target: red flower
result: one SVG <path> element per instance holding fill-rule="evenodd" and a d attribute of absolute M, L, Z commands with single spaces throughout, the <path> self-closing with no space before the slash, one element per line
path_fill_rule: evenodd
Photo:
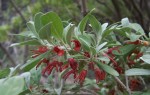
<path fill-rule="evenodd" d="M 65 80 L 72 74 L 74 74 L 74 80 L 76 77 L 76 71 L 72 70 L 70 70 L 70 71 L 66 73 L 63 77 Z"/>
<path fill-rule="evenodd" d="M 84 81 L 87 74 L 87 70 L 85 70 L 83 69 L 77 77 L 76 76 L 75 83 L 77 80 L 80 84 L 81 85 L 82 85 Z"/>
<path fill-rule="evenodd" d="M 49 62 L 50 61 L 45 58 L 43 59 L 36 65 L 36 69 L 43 63 L 47 63 L 48 64 Z"/>
<path fill-rule="evenodd" d="M 40 48 L 39 46 L 37 50 L 33 50 L 34 53 L 36 54 L 40 54 L 44 53 L 48 51 L 48 47 L 46 46 L 40 46 Z"/>
<path fill-rule="evenodd" d="M 107 52 L 105 53 L 110 54 L 114 55 L 113 54 L 113 52 L 112 54 L 113 50 L 118 50 L 119 48 L 119 46 L 117 46 L 115 47 L 109 48 Z"/>
<path fill-rule="evenodd" d="M 94 70 L 96 79 L 96 83 L 99 83 L 100 80 L 104 80 L 106 76 L 106 73 L 102 70 L 101 70 L 98 68 L 97 68 Z"/>
<path fill-rule="evenodd" d="M 63 56 L 64 54 L 64 50 L 59 48 L 60 47 L 56 46 L 53 48 L 53 51 L 57 53 L 58 56 Z"/>
<path fill-rule="evenodd" d="M 140 86 L 141 85 L 139 80 L 135 79 L 131 79 L 133 80 L 130 80 L 129 89 L 130 87 L 131 91 L 139 90 Z"/>
<path fill-rule="evenodd" d="M 70 66 L 68 65 L 70 64 L 66 64 L 62 66 L 61 66 L 59 70 L 61 71 L 59 72 L 61 72 Z"/>
<path fill-rule="evenodd" d="M 89 52 L 84 52 L 84 56 L 90 58 L 90 56 Z"/>
<path fill-rule="evenodd" d="M 118 64 L 115 60 L 105 53 L 103 53 L 103 56 L 105 56 L 110 59 L 110 62 L 111 60 L 114 66 L 115 66 L 119 65 Z"/>
<path fill-rule="evenodd" d="M 115 70 L 120 74 L 121 74 L 125 73 L 123 72 L 123 68 L 119 66 L 115 66 Z"/>
<path fill-rule="evenodd" d="M 141 58 L 139 57 L 143 56 L 143 54 L 144 53 L 140 52 L 136 55 L 136 59 Z"/>
<path fill-rule="evenodd" d="M 131 44 L 140 45 L 141 43 L 141 41 L 139 40 L 137 40 L 133 42 L 129 41 L 125 42 L 127 44 Z"/>
<path fill-rule="evenodd" d="M 78 64 L 75 59 L 71 58 L 70 59 L 69 57 L 68 62 L 70 65 L 70 66 L 73 70 L 77 70 Z"/>
<path fill-rule="evenodd" d="M 74 50 L 76 51 L 80 51 L 81 45 L 79 41 L 77 40 L 73 40 L 72 43 L 73 41 L 75 45 Z"/>
<path fill-rule="evenodd" d="M 46 71 L 48 75 L 50 75 L 53 69 L 54 69 L 55 67 L 57 72 L 61 70 L 60 69 L 63 63 L 62 62 L 54 61 L 50 63 L 46 66 L 46 68 L 42 70 L 42 74 L 45 75 Z"/>

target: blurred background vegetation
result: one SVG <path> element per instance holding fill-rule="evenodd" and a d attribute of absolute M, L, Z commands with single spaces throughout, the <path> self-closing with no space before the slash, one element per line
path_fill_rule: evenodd
<path fill-rule="evenodd" d="M 63 21 L 67 21 L 72 22 L 76 24 L 91 10 L 95 7 L 95 11 L 93 13 L 96 17 L 101 23 L 107 22 L 110 24 L 117 22 L 121 20 L 121 18 L 128 17 L 131 22 L 139 23 L 143 28 L 148 37 L 148 34 L 150 30 L 150 0 L 0 0 L 0 68 L 6 67 L 9 66 L 14 66 L 18 64 L 22 64 L 25 63 L 30 54 L 29 53 L 30 50 L 28 46 L 26 46 L 20 47 L 22 46 L 14 47 L 8 47 L 13 43 L 23 41 L 27 39 L 22 37 L 14 36 L 14 34 L 18 34 L 25 31 L 29 31 L 28 30 L 26 26 L 26 22 L 30 20 L 33 20 L 33 16 L 38 12 L 43 12 L 54 11 L 59 14 Z"/>

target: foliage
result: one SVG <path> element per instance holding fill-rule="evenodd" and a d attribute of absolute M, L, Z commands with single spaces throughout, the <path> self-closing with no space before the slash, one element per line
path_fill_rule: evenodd
<path fill-rule="evenodd" d="M 71 23 L 67 25 L 63 23 L 59 16 L 55 12 L 41 13 L 41 12 L 36 14 L 33 21 L 29 21 L 27 24 L 29 31 L 23 34 L 19 34 L 18 36 L 28 37 L 30 39 L 25 42 L 15 43 L 10 46 L 23 45 L 33 45 L 37 49 L 31 50 L 33 54 L 30 59 L 27 63 L 20 67 L 20 66 L 16 67 L 15 70 L 11 70 L 10 75 L 8 69 L 0 70 L 0 77 L 5 79 L 1 79 L 1 81 L 7 80 L 6 81 L 7 84 L 12 79 L 15 81 L 17 81 L 18 77 L 23 87 L 15 93 L 56 93 L 59 95 L 69 90 L 74 93 L 81 93 L 82 89 L 90 89 L 88 88 L 97 89 L 96 93 L 100 94 L 104 94 L 115 93 L 120 95 L 124 95 L 124 93 L 134 94 L 140 88 L 137 88 L 141 86 L 143 90 L 147 91 L 145 87 L 146 86 L 140 76 L 149 75 L 150 70 L 144 67 L 145 65 L 149 65 L 148 56 L 150 56 L 149 52 L 150 39 L 146 37 L 145 33 L 139 24 L 129 22 L 127 18 L 122 19 L 120 22 L 109 25 L 107 23 L 101 24 L 92 14 L 92 12 L 88 13 L 80 22 L 77 26 Z M 118 80 L 115 80 L 116 78 L 122 81 L 124 86 L 124 79 L 130 83 L 122 90 L 122 84 L 119 84 Z M 69 86 L 65 80 L 70 80 L 72 76 L 74 82 L 72 86 Z M 25 71 L 21 76 L 16 76 L 18 70 Z M 93 72 L 92 78 L 87 76 L 89 72 Z M 14 83 L 14 87 L 18 87 L 18 83 Z M 110 86 L 117 86 L 117 89 L 115 89 Z M 43 79 L 44 77 L 47 81 L 42 81 L 42 77 Z M 6 85 L 2 82 L 1 83 L 2 85 Z M 3 72 L 7 72 L 4 75 Z M 26 80 L 22 80 L 23 77 Z M 43 82 L 41 84 L 40 80 Z M 35 88 L 38 86 L 38 89 Z M 127 79 L 123 77 L 127 77 Z"/>

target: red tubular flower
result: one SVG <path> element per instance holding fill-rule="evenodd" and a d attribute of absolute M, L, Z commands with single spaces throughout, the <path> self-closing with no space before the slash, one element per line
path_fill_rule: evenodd
<path fill-rule="evenodd" d="M 68 60 L 68 64 L 69 63 L 71 68 L 76 71 L 78 66 L 78 65 L 75 59 L 71 58 L 69 58 Z"/>
<path fill-rule="evenodd" d="M 89 52 L 84 52 L 84 56 L 90 58 L 90 56 Z"/>
<path fill-rule="evenodd" d="M 76 77 L 76 71 L 72 70 L 70 70 L 70 71 L 66 73 L 63 77 L 65 80 L 72 74 L 74 74 L 74 80 Z"/>
<path fill-rule="evenodd" d="M 47 71 L 47 74 L 50 75 L 54 67 L 55 66 L 53 66 L 50 64 L 48 64 L 42 71 L 42 75 L 44 76 Z"/>
<path fill-rule="evenodd" d="M 130 41 L 124 43 L 128 44 L 133 44 L 137 45 L 141 44 L 141 41 L 139 40 L 135 40 L 137 41 L 132 42 Z"/>
<path fill-rule="evenodd" d="M 61 71 L 59 72 L 61 72 L 70 66 L 68 65 L 70 64 L 66 64 L 62 66 L 61 66 L 59 70 Z"/>
<path fill-rule="evenodd" d="M 48 47 L 44 46 L 40 46 L 40 47 L 37 48 L 39 49 L 32 51 L 36 54 L 40 54 L 44 53 L 48 51 Z"/>
<path fill-rule="evenodd" d="M 143 54 L 144 53 L 140 52 L 136 55 L 136 59 L 141 58 L 139 57 L 143 56 Z"/>
<path fill-rule="evenodd" d="M 54 69 L 55 67 L 57 72 L 61 70 L 60 69 L 63 64 L 62 62 L 54 61 L 50 63 L 45 67 L 46 68 L 42 70 L 42 74 L 45 75 L 46 71 L 48 75 L 50 75 L 53 69 Z"/>
<path fill-rule="evenodd" d="M 35 58 L 38 56 L 39 56 L 39 54 L 35 54 L 30 57 Z"/>
<path fill-rule="evenodd" d="M 106 73 L 102 70 L 101 70 L 98 68 L 97 68 L 94 70 L 96 79 L 96 83 L 99 83 L 100 80 L 104 80 L 106 76 Z"/>
<path fill-rule="evenodd" d="M 110 62 L 111 60 L 114 66 L 115 66 L 119 65 L 118 64 L 115 60 L 105 53 L 103 53 L 103 56 L 105 56 L 110 59 Z"/>
<path fill-rule="evenodd" d="M 46 58 L 42 59 L 36 66 L 36 70 L 42 63 L 47 63 L 48 65 L 49 60 L 48 60 Z"/>
<path fill-rule="evenodd" d="M 123 68 L 119 66 L 115 66 L 115 70 L 120 74 L 121 74 L 125 73 L 123 72 Z"/>
<path fill-rule="evenodd" d="M 77 40 L 73 40 L 72 43 L 73 41 L 75 45 L 74 50 L 76 51 L 80 51 L 81 45 L 79 41 Z"/>
<path fill-rule="evenodd" d="M 85 70 L 83 69 L 77 77 L 76 76 L 75 83 L 77 80 L 80 84 L 81 85 L 82 85 L 84 81 L 87 74 L 87 70 Z"/>
<path fill-rule="evenodd" d="M 129 89 L 130 87 L 131 91 L 135 91 L 139 89 L 140 87 L 140 81 L 139 81 L 136 79 L 132 79 L 131 81 L 130 79 Z"/>
<path fill-rule="evenodd" d="M 58 56 L 63 56 L 64 54 L 64 50 L 59 48 L 60 47 L 56 46 L 53 48 L 53 51 L 57 53 Z"/>
<path fill-rule="evenodd" d="M 116 47 L 109 48 L 107 52 L 105 53 L 109 54 L 112 54 L 113 50 L 118 50 L 120 48 L 118 46 Z"/>

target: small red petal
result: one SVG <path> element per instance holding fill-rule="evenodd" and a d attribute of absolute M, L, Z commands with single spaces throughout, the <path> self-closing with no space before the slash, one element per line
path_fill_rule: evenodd
<path fill-rule="evenodd" d="M 87 74 L 87 70 L 85 70 L 83 69 L 77 77 L 76 76 L 75 82 L 78 81 L 80 82 L 80 85 L 82 85 L 84 81 Z"/>
<path fill-rule="evenodd" d="M 84 56 L 90 58 L 90 56 L 89 52 L 84 52 Z"/>
<path fill-rule="evenodd" d="M 104 80 L 106 76 L 106 73 L 102 70 L 101 70 L 98 68 L 97 67 L 94 71 L 95 73 L 96 83 L 99 83 L 100 80 Z"/>
<path fill-rule="evenodd" d="M 56 45 L 53 49 L 53 51 L 57 53 L 58 56 L 63 56 L 65 52 L 63 52 L 65 51 L 61 49 L 57 46 Z"/>
<path fill-rule="evenodd" d="M 71 58 L 70 59 L 69 57 L 68 62 L 70 65 L 70 66 L 73 70 L 77 70 L 78 65 L 75 59 Z"/>
<path fill-rule="evenodd" d="M 116 66 L 115 69 L 119 74 L 123 74 L 124 72 L 123 73 L 123 68 L 119 66 Z"/>
<path fill-rule="evenodd" d="M 77 40 L 73 40 L 72 43 L 73 41 L 75 45 L 74 50 L 76 51 L 80 51 L 81 45 L 79 41 Z"/>
<path fill-rule="evenodd" d="M 119 64 L 115 61 L 115 60 L 105 53 L 103 53 L 103 56 L 105 56 L 109 58 L 111 60 L 109 61 L 113 61 L 112 62 L 115 66 Z"/>
<path fill-rule="evenodd" d="M 65 79 L 66 80 L 70 75 L 75 73 L 75 71 L 73 70 L 68 71 L 65 75 L 63 75 L 64 80 Z"/>

